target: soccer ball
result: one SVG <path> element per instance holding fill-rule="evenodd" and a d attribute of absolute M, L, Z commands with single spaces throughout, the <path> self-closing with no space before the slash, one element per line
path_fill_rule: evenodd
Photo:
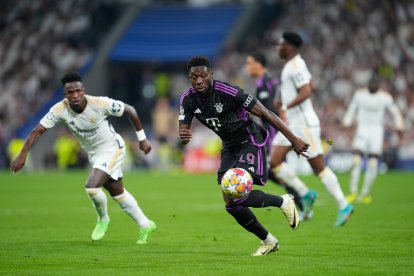
<path fill-rule="evenodd" d="M 245 170 L 241 168 L 232 168 L 225 173 L 221 181 L 221 186 L 224 193 L 227 196 L 234 199 L 240 199 L 246 197 L 252 189 L 253 181 L 250 173 Z"/>

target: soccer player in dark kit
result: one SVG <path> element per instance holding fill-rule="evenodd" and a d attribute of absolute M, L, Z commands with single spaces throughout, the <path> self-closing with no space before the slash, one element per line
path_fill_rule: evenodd
<path fill-rule="evenodd" d="M 277 87 L 280 85 L 280 80 L 273 78 L 267 67 L 267 60 L 263 53 L 256 51 L 248 55 L 246 59 L 246 68 L 248 75 L 256 80 L 256 96 L 261 103 L 269 110 L 278 115 L 276 108 L 281 108 L 276 105 L 281 105 L 280 92 Z M 299 209 L 302 211 L 303 209 L 302 199 L 295 189 L 285 184 L 281 179 L 277 178 L 269 167 L 268 174 L 268 179 L 284 187 L 288 193 L 294 195 L 294 200 Z M 266 120 L 262 119 L 262 126 L 268 131 L 269 135 L 266 145 L 269 154 L 272 147 L 272 142 L 276 134 L 276 129 L 270 124 Z M 301 217 L 304 212 L 300 212 Z"/>
<path fill-rule="evenodd" d="M 283 121 L 272 112 L 267 109 L 254 97 L 246 93 L 238 87 L 213 79 L 213 72 L 210 67 L 210 62 L 206 57 L 196 56 L 189 61 L 187 69 L 192 87 L 183 93 L 180 100 L 179 133 L 182 144 L 186 144 L 192 139 L 191 125 L 193 117 L 197 118 L 201 123 L 213 131 L 221 138 L 223 147 L 221 154 L 221 165 L 217 172 L 219 184 L 225 172 L 232 168 L 242 168 L 250 173 L 255 185 L 265 185 L 267 178 L 266 151 L 265 146 L 269 135 L 267 131 L 251 119 L 249 113 L 253 114 L 263 119 L 286 136 L 292 143 L 294 152 L 305 156 L 309 145 L 292 133 Z M 251 255 L 256 256 L 263 256 L 275 251 L 279 248 L 278 240 L 262 226 L 253 213 L 248 207 L 263 208 L 271 206 L 280 208 L 287 219 L 292 229 L 297 229 L 299 222 L 299 216 L 294 203 L 293 196 L 289 195 L 278 196 L 265 193 L 259 190 L 252 190 L 247 197 L 237 200 L 223 194 L 227 212 L 234 217 L 241 226 L 258 237 L 261 241 L 261 246 Z"/>

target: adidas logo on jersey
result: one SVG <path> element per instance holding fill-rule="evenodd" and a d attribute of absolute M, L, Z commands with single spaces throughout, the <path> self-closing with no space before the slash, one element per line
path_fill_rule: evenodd
<path fill-rule="evenodd" d="M 254 167 L 249 167 L 249 170 L 253 172 L 254 172 Z"/>
<path fill-rule="evenodd" d="M 201 114 L 201 110 L 198 108 L 193 112 L 196 113 Z"/>

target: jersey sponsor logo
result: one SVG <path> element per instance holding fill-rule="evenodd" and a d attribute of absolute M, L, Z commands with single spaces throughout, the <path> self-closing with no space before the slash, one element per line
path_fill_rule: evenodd
<path fill-rule="evenodd" d="M 253 96 L 249 95 L 246 100 L 243 104 L 244 107 L 248 107 L 252 100 L 253 100 Z"/>
<path fill-rule="evenodd" d="M 223 109 L 223 104 L 221 103 L 216 103 L 215 106 L 216 110 L 218 113 L 222 113 Z"/>
<path fill-rule="evenodd" d="M 198 107 L 194 112 L 194 113 L 201 114 L 202 113 L 200 109 Z"/>
<path fill-rule="evenodd" d="M 118 102 L 113 102 L 112 105 L 112 111 L 115 113 L 117 113 L 121 111 L 121 104 Z"/>
<path fill-rule="evenodd" d="M 206 121 L 209 126 L 213 129 L 215 130 L 213 131 L 220 131 L 221 126 L 222 126 L 219 119 L 217 118 L 207 118 Z"/>
<path fill-rule="evenodd" d="M 92 137 L 96 135 L 98 130 L 98 127 L 97 127 L 90 129 L 81 129 L 77 127 L 73 121 L 70 121 L 69 124 L 70 125 L 73 132 L 79 137 L 84 138 L 88 138 Z"/>

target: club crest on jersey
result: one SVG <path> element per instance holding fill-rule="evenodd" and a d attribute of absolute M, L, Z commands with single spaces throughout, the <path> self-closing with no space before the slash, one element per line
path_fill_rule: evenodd
<path fill-rule="evenodd" d="M 183 106 L 180 106 L 180 115 L 184 115 L 184 110 Z"/>
<path fill-rule="evenodd" d="M 91 117 L 89 120 L 91 124 L 96 124 L 97 121 L 96 117 Z"/>
<path fill-rule="evenodd" d="M 222 113 L 223 109 L 223 104 L 219 103 L 216 103 L 215 106 L 216 110 L 218 113 Z"/>

